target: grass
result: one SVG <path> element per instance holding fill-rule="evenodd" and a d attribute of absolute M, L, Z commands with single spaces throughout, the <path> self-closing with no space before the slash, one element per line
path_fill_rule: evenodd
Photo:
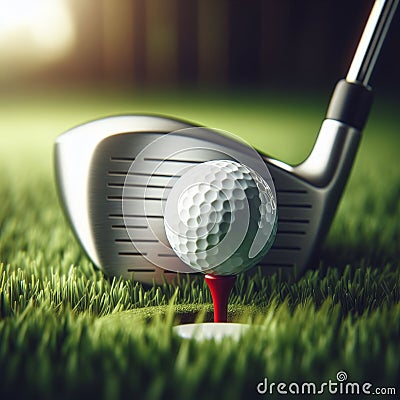
<path fill-rule="evenodd" d="M 400 343 L 400 172 L 398 168 L 399 122 L 395 104 L 377 102 L 366 131 L 351 178 L 318 264 L 291 284 L 279 276 L 263 277 L 256 271 L 253 277 L 239 277 L 230 300 L 230 319 L 251 323 L 251 330 L 239 343 L 182 341 L 171 334 L 171 326 L 179 321 L 209 319 L 211 315 L 211 297 L 202 279 L 188 280 L 183 278 L 179 287 L 168 285 L 145 287 L 136 282 L 106 277 L 92 266 L 74 239 L 60 209 L 54 188 L 51 160 L 51 146 L 57 134 L 83 121 L 103 115 L 133 111 L 155 111 L 178 115 L 237 133 L 259 148 L 293 163 L 302 159 L 311 145 L 326 104 L 319 99 L 283 98 L 245 94 L 241 97 L 173 96 L 147 97 L 139 93 L 129 97 L 122 92 L 76 93 L 72 91 L 59 94 L 48 92 L 35 98 L 34 94 L 14 95 L 0 99 L 0 319 L 0 390 L 3 398 L 141 398 L 148 399 L 175 398 L 260 398 L 255 388 L 266 376 L 270 382 L 312 381 L 317 384 L 335 378 L 338 371 L 344 370 L 352 382 L 371 382 L 374 387 L 398 387 Z M 268 136 L 263 132 L 269 126 Z"/>

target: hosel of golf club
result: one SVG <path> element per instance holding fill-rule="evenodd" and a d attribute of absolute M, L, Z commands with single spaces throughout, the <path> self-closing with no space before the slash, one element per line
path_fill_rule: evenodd
<path fill-rule="evenodd" d="M 373 97 L 372 91 L 370 87 L 357 82 L 349 82 L 346 80 L 342 80 L 337 83 L 328 108 L 326 118 L 327 119 L 338 121 L 361 132 L 364 127 L 368 117 L 372 103 Z"/>
<path fill-rule="evenodd" d="M 293 168 L 292 173 L 317 188 L 326 188 L 337 193 L 342 190 L 352 167 L 361 137 L 361 133 L 366 123 L 373 100 L 372 89 L 359 83 L 342 80 L 337 83 L 329 105 L 325 119 L 322 124 L 315 144 L 310 154 L 304 162 Z"/>
<path fill-rule="evenodd" d="M 344 80 L 337 84 L 328 109 L 327 116 L 323 122 L 316 142 L 311 153 L 303 163 L 294 167 L 279 165 L 290 174 L 303 181 L 302 186 L 312 197 L 312 206 L 317 220 L 313 221 L 312 234 L 309 238 L 309 251 L 315 257 L 325 238 L 335 214 L 336 210 L 350 173 L 359 146 L 362 130 L 366 122 L 372 101 L 372 90 L 357 83 L 351 83 Z M 279 196 L 278 198 L 278 210 L 279 208 Z M 311 259 L 306 263 L 312 263 Z"/>
<path fill-rule="evenodd" d="M 323 122 L 313 149 L 305 161 L 294 167 L 285 167 L 289 172 L 316 188 L 325 189 L 337 193 L 342 190 L 347 179 L 356 154 L 360 139 L 362 130 L 367 120 L 373 98 L 371 89 L 360 84 L 341 80 L 337 84 L 330 102 L 325 120 Z"/>

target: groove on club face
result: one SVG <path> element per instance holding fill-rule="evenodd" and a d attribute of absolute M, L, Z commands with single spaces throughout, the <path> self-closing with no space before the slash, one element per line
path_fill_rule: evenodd
<path fill-rule="evenodd" d="M 151 145 L 156 148 L 143 158 L 143 163 L 133 164 L 125 160 L 134 160 L 136 154 L 144 148 L 141 136 L 145 135 L 147 143 L 153 143 L 156 134 L 142 133 L 129 133 L 108 137 L 98 144 L 92 158 L 91 169 L 96 171 L 96 177 L 91 178 L 88 190 L 94 243 L 101 265 L 106 267 L 108 272 L 128 277 L 134 273 L 134 278 L 146 282 L 174 279 L 173 269 L 188 273 L 195 273 L 179 259 L 171 248 L 165 234 L 163 215 L 163 208 L 169 192 L 178 178 L 195 165 L 213 159 L 225 159 L 230 158 L 225 151 L 228 146 L 235 148 L 234 152 L 245 146 L 211 131 L 208 136 L 212 138 L 193 137 L 182 135 L 171 137 L 167 152 L 172 154 L 169 158 L 161 157 L 157 151 L 157 143 Z M 183 151 L 176 152 L 183 145 L 188 148 Z M 99 221 L 98 216 L 107 215 L 104 220 Z M 138 139 L 142 146 L 135 146 Z M 256 161 L 249 159 L 249 164 Z M 147 269 L 149 274 L 145 277 Z M 163 134 L 157 134 L 161 138 Z M 202 131 L 201 136 L 206 134 Z M 250 157 L 243 152 L 244 156 Z M 123 205 L 125 201 L 125 212 Z"/>
<path fill-rule="evenodd" d="M 121 265 L 127 265 L 123 272 L 124 277 L 134 273 L 136 280 L 139 273 L 143 279 L 147 267 L 152 279 L 158 282 L 162 281 L 165 270 L 157 268 L 145 258 L 149 253 L 157 253 L 156 257 L 164 268 L 176 268 L 181 262 L 170 247 L 164 232 L 164 224 L 162 212 L 162 204 L 171 187 L 170 180 L 174 179 L 172 171 L 168 176 L 151 178 L 155 180 L 157 188 L 144 186 L 141 174 L 136 177 L 138 184 L 125 189 L 132 209 L 142 210 L 141 202 L 145 200 L 148 213 L 146 218 L 138 212 L 124 217 L 122 209 L 123 186 L 117 185 L 128 172 L 129 165 L 117 164 L 107 155 L 115 146 L 115 151 L 120 151 L 121 140 L 135 140 L 127 134 L 122 137 L 114 137 L 106 140 L 103 145 L 98 147 L 98 153 L 94 159 L 98 158 L 97 170 L 102 177 L 102 172 L 98 168 L 104 168 L 104 173 L 110 165 L 121 173 L 115 182 L 116 175 L 108 176 L 107 182 L 100 180 L 89 189 L 96 199 L 107 198 L 107 203 L 93 201 L 93 219 L 104 214 L 104 203 L 108 211 L 108 218 L 101 222 L 93 220 L 92 225 L 97 227 L 96 238 L 102 265 L 107 265 L 118 270 L 121 275 Z M 308 261 L 314 240 L 310 236 L 311 232 L 318 229 L 319 218 L 312 218 L 317 213 L 321 214 L 321 204 L 314 204 L 316 197 L 315 189 L 273 165 L 268 165 L 277 185 L 278 211 L 278 229 L 274 244 L 260 266 L 265 273 L 275 272 L 277 268 L 290 274 L 294 267 L 301 269 Z M 156 231 L 160 241 L 155 240 L 152 231 Z M 192 160 L 190 164 L 198 164 L 204 160 Z M 107 158 L 111 159 L 108 166 L 102 161 Z M 122 200 L 110 202 L 110 196 Z M 172 278 L 174 274 L 169 270 L 168 279 Z M 129 149 L 129 145 L 122 145 L 122 149 Z M 162 163 L 169 170 L 169 163 Z M 121 227 L 117 232 L 114 227 Z M 113 245 L 106 245 L 110 240 Z M 102 152 L 102 146 L 106 154 Z"/>
<path fill-rule="evenodd" d="M 276 238 L 272 247 L 260 266 L 263 271 L 270 272 L 280 268 L 285 273 L 289 273 L 296 267 L 297 271 L 302 271 L 309 261 L 312 252 L 315 247 L 315 236 L 312 234 L 317 230 L 322 210 L 321 196 L 318 190 L 300 179 L 275 166 L 267 163 L 276 186 L 278 210 L 278 226 Z"/>
<path fill-rule="evenodd" d="M 213 159 L 228 159 L 224 152 L 209 150 L 198 150 L 165 160 L 156 154 L 147 157 L 139 169 L 131 168 L 136 156 L 150 143 L 168 133 L 170 127 L 185 128 L 191 125 L 165 118 L 142 116 L 127 116 L 110 118 L 83 125 L 61 136 L 56 145 L 56 169 L 60 195 L 67 215 L 80 242 L 94 264 L 109 274 L 134 279 L 146 283 L 170 281 L 177 277 L 173 270 L 192 272 L 172 251 L 165 234 L 163 216 L 163 204 L 174 183 L 182 173 L 199 163 Z M 294 269 L 300 273 L 310 264 L 327 232 L 349 172 L 358 144 L 359 134 L 338 124 L 327 124 L 328 129 L 319 133 L 319 146 L 324 146 L 324 136 L 335 142 L 333 154 L 328 154 L 335 162 L 327 161 L 330 182 L 320 187 L 307 181 L 306 171 L 313 168 L 312 159 L 317 158 L 314 151 L 300 167 L 292 167 L 264 156 L 276 188 L 278 215 L 278 229 L 274 244 L 260 265 L 264 273 L 268 274 L 278 270 L 291 276 Z M 210 136 L 196 140 L 201 144 L 223 149 L 231 147 L 239 153 L 242 149 L 241 144 L 210 130 Z M 87 148 L 82 147 L 84 137 L 93 139 Z M 176 146 L 179 140 L 187 139 L 173 137 L 169 146 Z M 129 213 L 123 211 L 123 197 L 129 206 Z M 145 125 L 145 131 L 134 132 L 139 127 Z M 151 127 L 158 124 L 158 130 L 151 131 Z M 310 179 L 316 178 L 311 170 Z M 157 261 L 157 267 L 149 259 Z M 328 180 L 317 178 L 316 182 Z M 145 204 L 147 218 L 143 213 Z M 124 118 L 122 127 L 119 118 Z M 111 125 L 115 131 L 110 133 Z M 76 150 L 81 145 L 81 152 Z"/>
<path fill-rule="evenodd" d="M 105 242 L 101 243 L 98 238 L 99 226 L 92 226 L 93 221 L 101 227 L 109 217 L 114 219 L 113 224 L 117 224 L 121 214 L 121 207 L 118 201 L 110 202 L 107 213 L 95 216 L 91 208 L 89 186 L 92 179 L 102 185 L 106 180 L 105 175 L 100 178 L 95 170 L 91 169 L 93 165 L 92 160 L 96 153 L 97 146 L 104 140 L 115 135 L 123 135 L 130 132 L 142 132 L 135 140 L 135 146 L 130 146 L 131 153 L 126 151 L 121 155 L 119 150 L 112 161 L 117 163 L 122 162 L 129 167 L 135 156 L 152 138 L 151 134 L 156 135 L 181 129 L 191 126 L 185 122 L 173 119 L 145 115 L 139 116 L 127 115 L 101 119 L 87 123 L 72 129 L 58 137 L 55 144 L 54 156 L 56 180 L 59 197 L 65 213 L 80 244 L 95 266 L 100 268 L 112 275 L 133 275 L 126 270 L 132 262 L 126 262 L 127 256 L 121 256 L 117 254 L 125 250 L 114 246 L 114 234 L 104 237 Z M 136 270 L 135 279 L 145 282 L 151 282 L 154 274 L 154 267 L 150 269 L 147 262 L 141 270 L 143 257 L 136 257 L 137 261 L 134 265 Z M 113 270 L 103 263 L 102 254 L 109 249 L 119 262 L 113 263 Z M 111 170 L 114 181 L 123 185 L 125 178 L 125 172 L 116 171 L 115 177 Z M 120 239 L 126 244 L 126 240 L 130 240 L 125 229 L 125 236 L 122 231 Z M 135 252 L 131 245 L 126 252 Z M 107 154 L 107 158 L 113 158 L 113 154 Z M 103 198 L 94 201 L 106 202 Z M 107 224 L 108 231 L 113 232 Z"/>

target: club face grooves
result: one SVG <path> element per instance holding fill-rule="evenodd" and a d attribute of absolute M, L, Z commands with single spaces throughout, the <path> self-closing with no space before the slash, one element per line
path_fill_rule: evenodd
<path fill-rule="evenodd" d="M 133 273 L 143 281 L 150 283 L 149 279 L 161 282 L 167 271 L 169 279 L 174 276 L 173 272 L 156 267 L 146 259 L 146 254 L 141 257 L 136 247 L 147 248 L 149 252 L 155 252 L 162 265 L 181 262 L 172 250 L 165 252 L 166 238 L 161 243 L 145 235 L 147 224 L 151 223 L 151 229 L 157 229 L 159 235 L 164 237 L 163 218 L 162 213 L 151 214 L 146 218 L 138 212 L 123 216 L 122 202 L 125 179 L 132 164 L 126 160 L 134 160 L 134 155 L 127 155 L 137 134 L 126 134 L 106 139 L 98 146 L 92 162 L 92 169 L 97 171 L 99 178 L 105 175 L 106 179 L 93 180 L 89 191 L 91 195 L 89 210 L 93 210 L 91 226 L 95 227 L 94 234 L 101 264 L 122 271 L 121 274 L 127 277 Z M 282 268 L 285 274 L 292 274 L 293 269 L 303 270 L 310 258 L 315 240 L 311 236 L 313 231 L 319 231 L 314 226 L 319 217 L 314 218 L 315 213 L 319 211 L 319 207 L 315 204 L 316 190 L 304 182 L 273 165 L 268 165 L 276 187 L 278 207 L 278 227 L 275 243 L 259 267 L 267 274 Z M 125 190 L 133 196 L 126 196 L 125 201 L 146 201 L 148 205 L 157 208 L 156 204 L 165 200 L 165 196 L 171 188 L 171 179 L 177 178 L 175 173 L 152 173 L 139 172 L 135 177 L 138 183 L 128 185 Z M 149 157 L 147 161 L 164 162 L 170 169 L 172 165 L 186 163 L 192 165 L 200 164 L 203 160 L 165 160 L 155 157 Z M 157 193 L 158 197 L 144 194 L 144 190 L 153 193 Z M 106 217 L 98 221 L 101 215 Z M 148 183 L 150 175 L 152 182 Z M 150 272 L 144 277 L 146 271 Z M 164 197 L 160 196 L 164 191 Z"/>

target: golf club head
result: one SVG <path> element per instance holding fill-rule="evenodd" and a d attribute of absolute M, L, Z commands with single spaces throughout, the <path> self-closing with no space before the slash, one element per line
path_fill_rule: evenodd
<path fill-rule="evenodd" d="M 170 247 L 166 252 L 165 245 L 169 246 L 165 235 L 162 210 L 162 202 L 171 186 L 171 179 L 182 174 L 182 168 L 188 169 L 196 164 L 213 159 L 227 159 L 227 151 L 235 158 L 244 159 L 247 166 L 252 164 L 252 156 L 245 145 L 210 129 L 202 130 L 200 135 L 186 135 L 184 131 L 197 125 L 165 117 L 142 115 L 128 115 L 105 118 L 74 128 L 58 137 L 55 147 L 55 167 L 59 193 L 65 212 L 78 240 L 93 263 L 110 275 L 131 278 L 146 283 L 170 281 L 176 277 L 175 271 L 192 272 L 186 267 L 176 265 L 182 263 Z M 335 120 L 325 120 L 313 151 L 305 162 L 295 167 L 262 155 L 274 181 L 277 196 L 278 228 L 274 244 L 259 266 L 267 274 L 280 270 L 289 275 L 295 271 L 302 272 L 312 261 L 329 227 L 353 161 L 360 135 L 359 131 Z M 146 158 L 150 164 L 158 163 L 158 170 L 153 174 L 149 166 L 135 172 L 136 178 L 130 190 L 130 209 L 134 211 L 124 217 L 123 208 L 123 192 L 127 174 L 132 174 L 130 168 L 137 155 L 150 144 L 163 137 L 167 140 L 169 159 L 159 155 L 160 148 L 155 148 Z M 182 148 L 182 142 L 189 150 L 196 147 L 196 151 L 174 156 L 177 150 Z M 150 208 L 150 216 L 144 219 L 143 211 L 144 207 Z M 167 135 L 175 131 L 184 133 L 178 136 Z"/>

